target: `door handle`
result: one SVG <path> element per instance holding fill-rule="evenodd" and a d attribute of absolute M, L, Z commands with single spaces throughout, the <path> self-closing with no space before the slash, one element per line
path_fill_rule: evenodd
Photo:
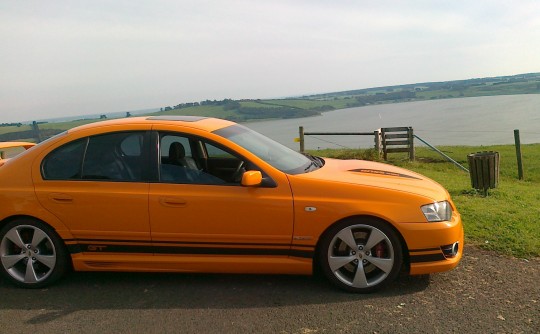
<path fill-rule="evenodd" d="M 73 197 L 69 195 L 62 193 L 53 193 L 49 195 L 49 199 L 55 202 L 60 203 L 72 203 L 73 201 Z"/>
<path fill-rule="evenodd" d="M 187 204 L 186 200 L 180 198 L 168 197 L 161 197 L 159 200 L 160 204 L 164 206 L 173 207 L 185 207 Z"/>

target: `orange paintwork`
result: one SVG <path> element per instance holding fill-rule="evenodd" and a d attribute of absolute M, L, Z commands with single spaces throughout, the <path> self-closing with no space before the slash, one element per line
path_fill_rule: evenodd
<path fill-rule="evenodd" d="M 454 258 L 432 261 L 410 262 L 410 274 L 420 274 L 448 270 L 456 266 L 462 256 L 463 232 L 460 216 L 445 189 L 430 179 L 406 170 L 384 164 L 357 160 L 343 161 L 325 159 L 325 167 L 306 173 L 293 175 L 281 172 L 240 146 L 212 132 L 236 123 L 212 118 L 191 122 L 160 120 L 138 117 L 89 124 L 70 130 L 12 158 L 0 168 L 0 226 L 14 217 L 27 216 L 43 222 L 55 229 L 71 251 L 75 270 L 153 271 L 311 274 L 313 257 L 321 235 L 332 225 L 346 218 L 366 216 L 376 217 L 386 222 L 398 232 L 404 242 L 408 256 L 441 255 L 440 246 L 459 242 L 460 250 Z M 43 180 L 41 173 L 41 162 L 51 151 L 73 140 L 108 132 L 118 132 L 130 130 L 176 132 L 200 137 L 229 148 L 262 169 L 275 182 L 275 187 L 174 184 L 155 182 L 123 182 Z M 445 200 L 453 204 L 452 221 L 427 222 L 419 207 L 423 205 Z M 115 247 L 122 247 L 125 252 L 117 252 Z M 236 250 L 229 255 L 227 249 Z"/>

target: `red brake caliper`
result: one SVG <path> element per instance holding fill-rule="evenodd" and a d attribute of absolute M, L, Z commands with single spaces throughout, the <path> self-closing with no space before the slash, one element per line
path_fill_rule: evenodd
<path fill-rule="evenodd" d="M 376 257 L 383 258 L 385 255 L 385 247 L 382 242 L 375 246 L 375 251 Z"/>

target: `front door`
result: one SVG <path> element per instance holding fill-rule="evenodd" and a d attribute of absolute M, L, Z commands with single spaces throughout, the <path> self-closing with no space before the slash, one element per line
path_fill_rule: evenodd
<path fill-rule="evenodd" d="M 161 178 L 161 182 L 150 184 L 149 199 L 150 221 L 154 248 L 157 254 L 279 255 L 288 255 L 293 231 L 293 204 L 291 191 L 285 174 L 271 186 L 243 187 L 238 176 L 246 169 L 252 169 L 251 164 L 233 153 L 216 145 L 177 135 L 160 135 Z M 167 166 L 173 159 L 167 157 L 170 145 L 178 145 L 172 143 L 184 143 L 185 159 L 192 161 L 191 168 L 186 166 Z"/>

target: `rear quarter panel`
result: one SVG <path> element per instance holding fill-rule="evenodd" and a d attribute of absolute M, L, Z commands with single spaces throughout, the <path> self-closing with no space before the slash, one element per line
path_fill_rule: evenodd
<path fill-rule="evenodd" d="M 42 207 L 37 199 L 34 189 L 33 180 L 31 175 L 33 162 L 40 150 L 37 147 L 25 153 L 11 159 L 0 167 L 0 224 L 4 224 L 14 218 L 19 217 L 32 217 L 48 224 L 55 229 L 60 236 L 65 239 L 71 238 L 70 232 L 58 218 Z"/>

